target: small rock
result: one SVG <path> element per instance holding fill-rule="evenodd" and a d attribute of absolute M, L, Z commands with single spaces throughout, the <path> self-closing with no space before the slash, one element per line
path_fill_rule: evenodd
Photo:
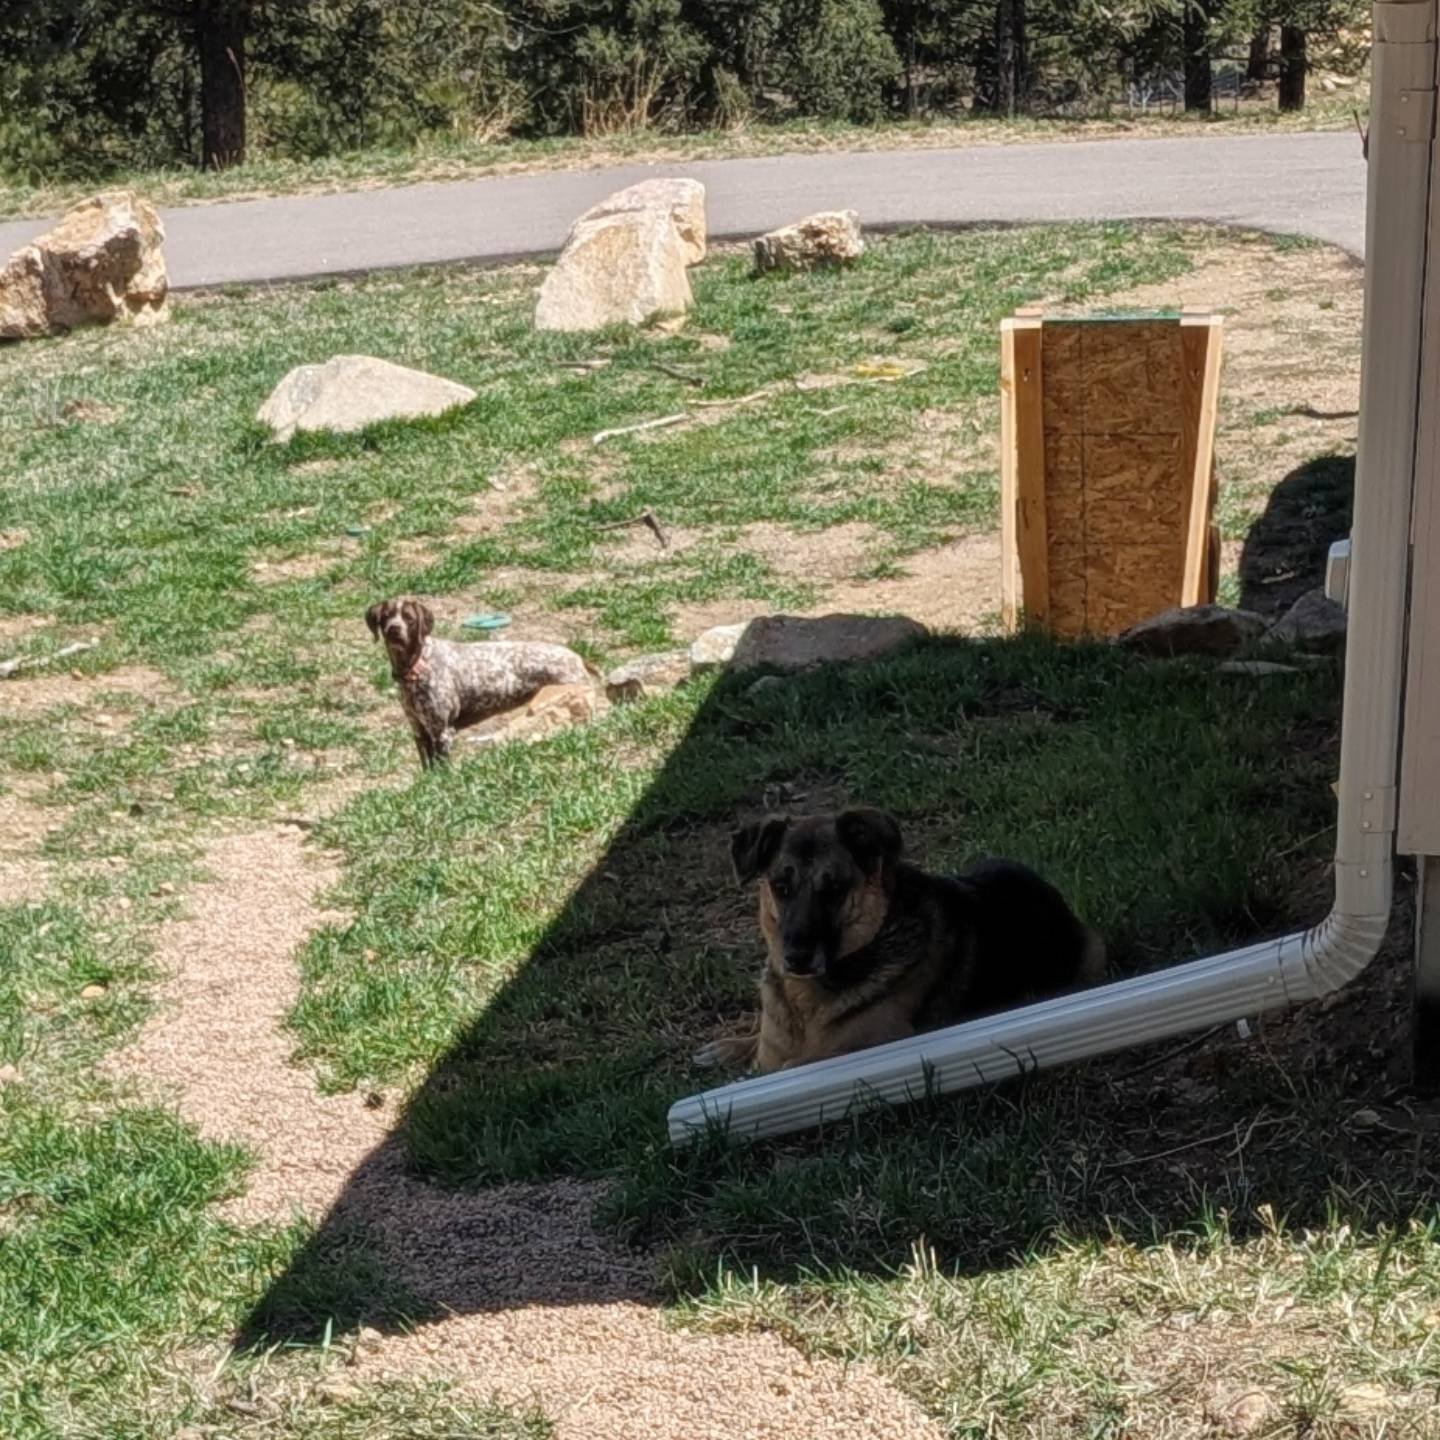
<path fill-rule="evenodd" d="M 621 191 L 581 215 L 572 227 L 560 257 L 543 282 L 536 302 L 536 329 L 582 333 L 618 324 L 639 325 L 659 315 L 684 315 L 693 300 L 686 267 L 705 254 L 704 189 L 697 181 L 656 179 Z"/>
<path fill-rule="evenodd" d="M 926 627 L 906 617 L 833 614 L 814 618 L 779 615 L 761 617 L 747 624 L 737 642 L 730 663 L 735 670 L 767 668 L 782 672 L 793 672 L 825 664 L 871 661 L 928 636 Z"/>
<path fill-rule="evenodd" d="M 519 742 L 531 743 L 589 721 L 598 713 L 601 702 L 599 692 L 590 685 L 571 684 L 547 686 L 536 693 L 526 704 L 487 719 L 463 736 L 470 743 L 482 746 Z"/>
<path fill-rule="evenodd" d="M 1239 1391 L 1215 1390 L 1207 1399 L 1205 1407 L 1207 1417 L 1214 1428 L 1225 1436 L 1242 1437 L 1253 1434 L 1273 1416 L 1275 1408 L 1269 1397 L 1258 1388 Z"/>
<path fill-rule="evenodd" d="M 455 382 L 366 355 L 337 355 L 321 365 L 305 365 L 294 368 L 283 377 L 257 413 L 257 419 L 271 428 L 277 441 L 285 441 L 298 432 L 351 433 L 383 421 L 435 416 L 476 399 L 476 392 Z"/>
<path fill-rule="evenodd" d="M 1135 625 L 1116 636 L 1114 643 L 1143 654 L 1162 657 L 1186 655 L 1228 656 L 1265 633 L 1266 621 L 1255 613 L 1212 604 L 1170 609 Z"/>
<path fill-rule="evenodd" d="M 1361 1383 L 1343 1388 L 1339 1397 L 1339 1409 L 1342 1417 L 1352 1419 L 1367 1419 L 1383 1414 L 1393 1408 L 1393 1401 L 1388 1391 L 1381 1385 L 1373 1383 Z"/>
<path fill-rule="evenodd" d="M 692 644 L 689 651 L 689 662 L 693 670 L 701 671 L 728 664 L 732 658 L 749 622 L 714 627 L 702 633 Z"/>
<path fill-rule="evenodd" d="M 1373 1129 L 1379 1126 L 1381 1122 L 1381 1118 L 1375 1110 L 1368 1108 L 1363 1108 L 1353 1112 L 1351 1117 L 1352 1123 L 1357 1127 L 1363 1129 Z"/>
<path fill-rule="evenodd" d="M 1326 596 L 1322 588 L 1316 588 L 1301 595 L 1288 612 L 1264 634 L 1265 645 L 1281 645 L 1303 651 L 1329 653 L 1338 649 L 1344 641 L 1346 630 L 1346 609 Z"/>
<path fill-rule="evenodd" d="M 668 691 L 683 681 L 690 674 L 690 658 L 688 652 L 681 650 L 642 655 L 616 668 L 605 679 L 605 694 L 612 703 L 631 702 Z"/>
<path fill-rule="evenodd" d="M 14 1064 L 0 1064 L 0 1085 L 17 1083 L 20 1078 L 20 1072 Z"/>
<path fill-rule="evenodd" d="M 1302 673 L 1299 667 L 1267 661 L 1245 661 L 1231 660 L 1222 663 L 1216 667 L 1218 673 L 1257 677 L 1279 675 L 1292 675 Z"/>
<path fill-rule="evenodd" d="M 14 253 L 0 271 L 0 339 L 36 338 L 60 333 L 84 325 L 124 320 L 143 325 L 166 319 L 168 283 L 163 255 L 164 229 L 154 208 L 129 190 L 100 193 L 73 206 L 54 228 Z"/>
<path fill-rule="evenodd" d="M 368 1349 L 379 1349 L 383 1343 L 384 1338 L 380 1331 L 370 1326 L 363 1326 L 357 1334 L 357 1343 L 362 1347 Z"/>
<path fill-rule="evenodd" d="M 851 263 L 861 256 L 865 249 L 857 213 L 852 210 L 819 212 L 758 238 L 753 245 L 755 272 L 759 274 L 775 271 L 793 272 Z"/>
<path fill-rule="evenodd" d="M 80 992 L 80 999 L 85 1000 L 94 1000 L 104 997 L 107 992 L 107 986 L 98 982 L 85 985 Z"/>

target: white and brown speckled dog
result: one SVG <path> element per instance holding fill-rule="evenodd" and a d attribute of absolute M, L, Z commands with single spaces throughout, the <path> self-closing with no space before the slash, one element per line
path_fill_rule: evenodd
<path fill-rule="evenodd" d="M 385 643 L 404 711 L 414 734 L 422 765 L 428 767 L 448 760 L 455 732 L 523 704 L 546 686 L 592 683 L 595 673 L 577 653 L 561 645 L 537 642 L 491 642 L 464 644 L 433 638 L 434 614 L 416 599 L 390 599 L 370 606 L 365 620 L 373 636 Z"/>

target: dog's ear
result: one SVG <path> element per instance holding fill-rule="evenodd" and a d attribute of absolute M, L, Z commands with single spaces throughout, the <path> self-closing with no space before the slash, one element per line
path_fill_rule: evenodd
<path fill-rule="evenodd" d="M 387 602 L 376 602 L 367 609 L 365 616 L 366 624 L 375 640 L 380 640 L 383 614 Z"/>
<path fill-rule="evenodd" d="M 844 811 L 836 819 L 836 834 L 840 841 L 867 873 L 872 874 L 881 864 L 892 864 L 899 860 L 903 850 L 903 840 L 898 823 L 889 813 L 875 809 L 862 808 Z"/>
<path fill-rule="evenodd" d="M 434 629 L 435 619 L 433 612 L 423 602 L 415 601 L 414 606 L 418 628 L 419 638 L 421 642 L 430 635 Z"/>
<path fill-rule="evenodd" d="M 770 816 L 763 820 L 743 826 L 731 835 L 731 858 L 736 877 L 742 884 L 754 881 L 768 866 L 777 852 L 789 825 L 788 817 Z"/>

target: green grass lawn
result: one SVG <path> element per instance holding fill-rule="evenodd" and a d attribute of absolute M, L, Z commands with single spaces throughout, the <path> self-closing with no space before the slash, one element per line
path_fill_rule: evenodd
<path fill-rule="evenodd" d="M 446 775 L 420 775 L 363 608 L 389 591 L 427 592 L 449 631 L 472 609 L 510 609 L 518 631 L 564 637 L 602 661 L 682 639 L 729 607 L 815 604 L 995 526 L 993 437 L 999 317 L 1039 293 L 1090 306 L 1187 276 L 1216 242 L 1191 231 L 1113 226 L 894 237 L 847 274 L 757 283 L 734 254 L 702 266 L 683 332 L 537 337 L 527 323 L 537 271 L 430 271 L 341 284 L 182 299 L 170 325 L 0 350 L 0 651 L 42 658 L 76 637 L 100 642 L 44 679 L 9 681 L 0 726 L 0 801 L 40 813 L 34 849 L 53 875 L 44 900 L 0 905 L 0 1162 L 0 1413 L 16 1436 L 543 1436 L 544 1417 L 473 1405 L 432 1384 L 325 1391 L 353 1327 L 422 1316 L 354 1234 L 237 1224 L 217 1212 L 250 1161 L 94 1067 L 147 1013 L 155 925 L 181 908 L 209 836 L 347 793 L 313 837 L 343 857 L 338 922 L 303 948 L 293 1044 L 320 1087 L 399 1096 L 401 1140 L 413 1172 L 441 1187 L 582 1177 L 611 1181 L 604 1219 L 650 1252 L 677 1324 L 773 1329 L 814 1354 L 874 1361 L 957 1435 L 1201 1435 L 1211 1381 L 1263 1387 L 1276 1435 L 1415 1433 L 1440 1382 L 1432 1337 L 1440 1309 L 1428 1112 L 1401 1109 L 1388 1065 L 1403 1027 L 1403 969 L 1391 962 L 1339 1003 L 1239 1038 L 1233 1031 L 764 1146 L 667 1148 L 665 1106 L 713 1078 L 690 1069 L 689 1052 L 747 1006 L 757 953 L 750 902 L 728 878 L 726 834 L 739 815 L 865 800 L 897 811 L 917 854 L 939 869 L 990 850 L 1039 864 L 1108 936 L 1118 972 L 1142 971 L 1315 920 L 1326 909 L 1340 670 L 1330 659 L 1275 681 L 1223 675 L 1208 663 L 1149 664 L 1106 647 L 944 636 L 882 662 L 751 693 L 743 677 L 708 678 L 535 746 L 473 752 Z M 376 353 L 472 384 L 480 399 L 446 420 L 270 446 L 252 414 L 286 368 L 348 350 Z M 593 433 L 688 408 L 691 423 L 594 446 Z M 610 525 L 648 507 L 670 528 L 671 549 Z M 1261 482 L 1270 431 L 1247 419 L 1248 487 Z M 265 1336 L 208 1382 L 230 1333 Z"/>
<path fill-rule="evenodd" d="M 799 121 L 675 135 L 647 129 L 594 137 L 565 136 L 540 139 L 470 139 L 457 135 L 436 136 L 408 147 L 371 149 L 312 159 L 287 159 L 263 154 L 222 173 L 190 169 L 114 175 L 102 183 L 137 188 L 156 204 L 177 205 L 278 194 L 315 193 L 626 163 L 673 163 L 794 153 L 1028 143 L 1060 140 L 1352 129 L 1356 110 L 1368 115 L 1368 84 L 1355 89 L 1315 96 L 1303 111 L 1282 115 L 1269 98 L 1234 109 L 1223 103 L 1208 117 L 1196 117 L 1173 111 L 1058 119 L 963 117 L 862 126 L 838 122 Z M 92 192 L 100 182 L 35 184 L 0 178 L 0 218 L 52 214 Z"/>

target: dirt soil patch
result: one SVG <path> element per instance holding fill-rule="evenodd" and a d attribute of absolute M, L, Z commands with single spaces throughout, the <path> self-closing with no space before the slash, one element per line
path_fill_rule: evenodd
<path fill-rule="evenodd" d="M 236 1219 L 284 1218 L 292 1207 L 311 1213 L 330 1204 L 354 1166 L 356 1143 L 378 1143 L 385 1131 L 384 1119 L 364 1109 L 360 1096 L 319 1097 L 309 1074 L 288 1064 L 292 1045 L 282 1024 L 296 992 L 292 953 L 313 927 L 345 917 L 318 909 L 317 898 L 338 880 L 337 868 L 306 853 L 296 826 L 225 837 L 208 850 L 204 865 L 216 878 L 194 891 L 186 918 L 166 926 L 159 935 L 156 962 L 166 976 L 155 1013 L 132 1045 L 110 1057 L 109 1068 L 165 1088 L 184 1115 L 207 1136 L 241 1141 L 267 1157 L 252 1175 L 247 1192 L 230 1206 Z M 285 1135 L 285 1144 L 269 1153 L 277 1133 Z"/>
<path fill-rule="evenodd" d="M 351 543 L 347 545 L 339 544 L 325 551 L 305 553 L 277 560 L 256 560 L 251 567 L 252 576 L 258 584 L 273 584 L 318 578 L 343 560 L 352 559 L 358 554 L 358 545 Z"/>
<path fill-rule="evenodd" d="M 47 628 L 54 623 L 52 616 L 33 614 L 21 614 L 10 616 L 0 616 L 0 647 L 9 647 L 23 641 Z M 0 550 L 7 548 L 4 542 L 4 536 L 0 534 Z"/>
<path fill-rule="evenodd" d="M 28 903 L 42 899 L 48 890 L 52 876 L 52 866 L 40 854 L 46 834 L 58 823 L 58 814 L 34 804 L 26 790 L 13 789 L 0 794 L 0 905 Z"/>
<path fill-rule="evenodd" d="M 940 548 L 920 552 L 895 563 L 899 574 L 871 581 L 851 575 L 820 584 L 816 599 L 807 607 L 787 607 L 786 613 L 810 616 L 837 613 L 908 616 L 937 632 L 976 634 L 990 632 L 998 620 L 1000 556 L 998 533 L 965 536 Z M 747 621 L 773 612 L 774 607 L 764 602 L 740 600 L 677 606 L 672 629 L 681 643 L 687 644 L 709 627 Z M 801 574 L 824 573 L 827 561 L 816 557 L 814 572 L 804 555 L 808 537 L 793 534 L 786 546 Z M 812 537 L 818 549 L 828 531 Z M 831 569 L 844 568 L 831 561 Z"/>
<path fill-rule="evenodd" d="M 133 697 L 142 703 L 152 703 L 171 694 L 169 682 L 160 672 L 144 666 L 129 666 L 94 675 L 73 672 L 51 673 L 42 669 L 24 671 L 11 679 L 0 681 L 0 701 L 9 717 L 30 718 L 60 706 L 91 706 L 111 695 Z"/>

